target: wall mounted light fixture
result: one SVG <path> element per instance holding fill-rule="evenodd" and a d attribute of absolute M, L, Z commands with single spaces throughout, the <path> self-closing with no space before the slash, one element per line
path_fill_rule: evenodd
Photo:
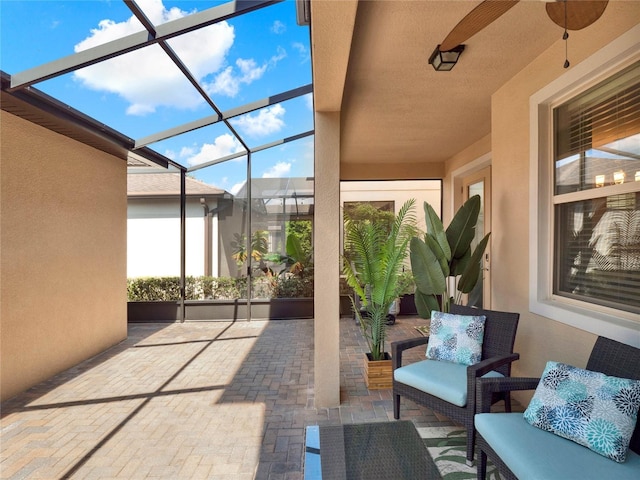
<path fill-rule="evenodd" d="M 429 64 L 431 64 L 436 71 L 450 71 L 456 64 L 461 54 L 465 50 L 465 45 L 460 45 L 448 51 L 440 51 L 440 46 L 439 44 L 429 58 Z"/>

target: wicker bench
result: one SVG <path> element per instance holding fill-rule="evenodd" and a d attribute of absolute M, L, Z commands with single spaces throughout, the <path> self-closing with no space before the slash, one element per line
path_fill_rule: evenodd
<path fill-rule="evenodd" d="M 618 463 L 569 440 L 532 426 L 524 418 L 522 413 L 489 413 L 492 393 L 519 390 L 531 390 L 536 388 L 540 378 L 513 378 L 478 379 L 476 392 L 477 404 L 475 420 L 479 458 L 477 464 L 478 480 L 485 480 L 486 474 L 487 457 L 506 479 L 617 479 L 640 479 L 640 422 L 636 423 L 626 461 Z M 599 336 L 585 369 L 621 378 L 640 379 L 640 350 Z"/>

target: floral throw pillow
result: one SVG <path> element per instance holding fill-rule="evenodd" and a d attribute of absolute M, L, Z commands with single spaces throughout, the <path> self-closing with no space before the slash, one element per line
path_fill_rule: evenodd
<path fill-rule="evenodd" d="M 578 368 L 558 362 L 548 362 L 544 371 L 540 382 L 528 407 L 524 413 L 524 418 L 532 425 L 573 441 L 617 462 L 624 462 L 640 406 L 640 381 L 620 378 Z"/>
<path fill-rule="evenodd" d="M 473 365 L 481 360 L 483 336 L 486 317 L 482 315 L 476 316 L 468 316 L 432 311 L 429 338 L 427 346 L 426 357 L 429 359 L 452 362 L 467 365 Z"/>

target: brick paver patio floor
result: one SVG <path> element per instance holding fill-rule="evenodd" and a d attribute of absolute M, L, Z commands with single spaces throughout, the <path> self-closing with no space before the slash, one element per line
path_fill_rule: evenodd
<path fill-rule="evenodd" d="M 315 409 L 313 395 L 313 320 L 214 322 L 196 322 L 180 324 L 132 324 L 126 341 L 2 404 L 0 475 L 4 479 L 116 479 L 302 479 L 304 434 L 307 425 L 386 421 L 393 418 L 391 390 L 367 391 L 362 376 L 362 357 L 367 348 L 353 319 L 343 318 L 341 322 L 341 407 L 333 409 Z M 402 419 L 412 419 L 417 426 L 451 424 L 444 418 L 438 418 L 429 411 L 403 399 Z M 425 321 L 401 316 L 388 330 L 390 340 L 419 335 L 413 327 Z M 415 349 L 415 358 L 422 357 L 423 349 Z"/>

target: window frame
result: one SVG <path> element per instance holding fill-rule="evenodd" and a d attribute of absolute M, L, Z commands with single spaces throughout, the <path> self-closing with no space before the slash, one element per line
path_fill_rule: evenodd
<path fill-rule="evenodd" d="M 601 82 L 640 59 L 640 26 L 636 26 L 565 73 L 530 97 L 530 155 L 529 288 L 529 308 L 531 312 L 586 331 L 640 347 L 640 315 L 553 294 L 554 256 L 554 202 L 553 109 L 584 91 Z M 604 188 L 611 189 L 616 194 L 637 189 L 634 185 L 619 185 Z M 592 196 L 592 192 L 578 192 L 570 194 L 576 200 Z M 601 190 L 598 195 L 609 193 Z"/>

